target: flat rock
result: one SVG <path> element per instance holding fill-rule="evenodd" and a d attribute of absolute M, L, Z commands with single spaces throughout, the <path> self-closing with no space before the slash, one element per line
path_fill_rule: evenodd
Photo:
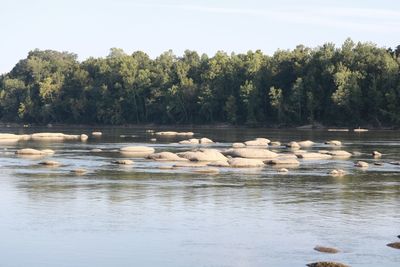
<path fill-rule="evenodd" d="M 298 154 L 297 157 L 306 160 L 325 160 L 330 159 L 333 157 L 330 155 L 325 154 L 310 152 L 312 153 L 308 153 Z"/>
<path fill-rule="evenodd" d="M 286 158 L 288 159 L 278 159 L 280 158 L 276 159 L 268 160 L 264 161 L 265 164 L 276 165 L 283 166 L 281 165 L 288 166 L 299 166 L 300 164 L 300 162 L 296 159 Z"/>
<path fill-rule="evenodd" d="M 344 159 L 349 158 L 353 155 L 352 154 L 346 151 L 342 150 L 332 150 L 334 151 L 329 151 L 327 154 L 332 156 L 334 158 L 339 158 Z"/>
<path fill-rule="evenodd" d="M 256 139 L 244 142 L 245 145 L 248 146 L 268 146 L 268 145 L 270 142 L 270 140 L 265 138 L 256 138 Z"/>
<path fill-rule="evenodd" d="M 333 254 L 338 253 L 341 251 L 335 248 L 322 246 L 317 246 L 313 248 L 315 249 L 314 250 L 325 253 L 329 253 Z"/>
<path fill-rule="evenodd" d="M 395 242 L 387 244 L 387 246 L 395 249 L 400 249 L 400 242 Z"/>
<path fill-rule="evenodd" d="M 226 161 L 227 159 L 221 152 L 215 149 L 207 149 L 203 148 L 195 151 L 189 151 L 178 153 L 178 156 L 185 158 L 191 161 Z"/>
<path fill-rule="evenodd" d="M 235 148 L 230 151 L 229 154 L 230 155 L 234 157 L 248 158 L 261 159 L 270 159 L 278 157 L 278 154 L 269 150 L 265 149 L 253 148 Z"/>
<path fill-rule="evenodd" d="M 131 160 L 116 160 L 111 162 L 114 164 L 125 165 L 131 165 L 135 163 Z"/>
<path fill-rule="evenodd" d="M 141 146 L 127 146 L 129 147 L 124 147 L 119 150 L 121 154 L 128 156 L 135 157 L 146 157 L 151 154 L 155 152 L 155 149 L 151 147 Z"/>
<path fill-rule="evenodd" d="M 313 263 L 307 264 L 308 267 L 350 267 L 349 265 L 341 264 L 343 263 L 333 262 L 317 262 Z"/>
<path fill-rule="evenodd" d="M 207 167 L 209 168 L 201 168 L 193 170 L 193 172 L 197 173 L 208 174 L 215 174 L 219 173 L 219 169 L 217 168 Z"/>
<path fill-rule="evenodd" d="M 188 161 L 188 159 L 180 157 L 174 153 L 170 152 L 160 152 L 158 153 L 154 153 L 149 155 L 148 158 L 151 159 L 159 161 Z"/>
<path fill-rule="evenodd" d="M 228 167 L 230 166 L 228 162 L 229 161 L 213 161 L 215 162 L 211 162 L 207 165 L 209 166 L 218 167 Z"/>

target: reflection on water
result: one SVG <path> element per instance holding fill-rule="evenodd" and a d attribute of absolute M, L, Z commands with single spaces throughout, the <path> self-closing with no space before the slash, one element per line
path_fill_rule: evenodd
<path fill-rule="evenodd" d="M 313 131 L 283 131 L 259 129 L 194 129 L 198 137 L 208 137 L 220 142 L 211 147 L 226 148 L 233 142 L 249 140 L 255 137 L 265 137 L 283 142 L 310 139 L 318 143 L 312 150 L 325 149 L 324 141 L 331 139 L 342 140 L 346 151 L 361 153 L 349 160 L 307 161 L 283 175 L 271 167 L 250 170 L 221 168 L 218 175 L 195 174 L 189 169 L 160 169 L 160 165 L 167 166 L 172 163 L 160 163 L 138 158 L 133 166 L 117 166 L 109 163 L 120 155 L 114 150 L 133 143 L 153 146 L 158 151 L 183 151 L 193 147 L 173 144 L 181 138 L 158 138 L 156 143 L 150 141 L 154 136 L 139 128 L 104 128 L 102 138 L 90 138 L 87 143 L 75 142 L 22 142 L 1 144 L 0 165 L 0 226 L 2 259 L 0 266 L 303 266 L 307 263 L 322 260 L 337 261 L 356 266 L 398 266 L 400 262 L 400 251 L 384 246 L 400 235 L 400 166 L 390 165 L 390 161 L 400 160 L 400 137 L 398 132 L 372 132 L 365 133 Z M 47 168 L 36 164 L 43 159 L 20 158 L 14 155 L 14 150 L 24 147 L 54 149 L 57 153 L 51 158 L 64 164 L 58 168 Z M 371 166 L 366 170 L 356 170 L 352 162 L 359 160 L 374 161 L 369 154 L 374 150 L 382 151 L 384 166 Z M 334 255 L 322 254 L 313 250 L 316 245 L 338 247 L 342 252 Z M 334 168 L 343 168 L 350 174 L 341 178 L 330 177 L 325 173 Z M 93 131 L 79 128 L 66 129 L 50 129 L 73 134 Z M 9 132 L 49 131 L 48 129 L 5 129 Z M 77 168 L 85 168 L 89 172 L 81 176 L 70 172 Z M 89 152 L 94 148 L 104 149 L 101 153 Z"/>

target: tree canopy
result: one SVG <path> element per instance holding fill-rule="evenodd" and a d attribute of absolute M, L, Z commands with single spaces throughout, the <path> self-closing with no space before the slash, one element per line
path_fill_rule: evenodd
<path fill-rule="evenodd" d="M 400 125 L 400 45 L 394 49 L 381 48 L 371 43 L 355 43 L 348 38 L 339 48 L 330 42 L 312 49 L 301 45 L 292 50 L 278 50 L 271 57 L 259 51 L 249 51 L 244 54 L 228 54 L 220 50 L 213 57 L 188 50 L 180 57 L 168 51 L 153 59 L 143 52 L 138 51 L 128 55 L 122 49 L 112 48 L 106 58 L 91 58 L 79 63 L 76 54 L 49 50 L 32 50 L 25 59 L 20 60 L 10 72 L 0 76 L 0 117 L 3 122 L 51 123 L 136 124 L 140 123 L 181 124 L 227 123 L 243 125 L 298 125 L 316 122 L 331 125 Z"/>

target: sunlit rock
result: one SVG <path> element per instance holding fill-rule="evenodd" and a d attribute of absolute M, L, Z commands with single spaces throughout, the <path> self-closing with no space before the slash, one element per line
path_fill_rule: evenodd
<path fill-rule="evenodd" d="M 372 154 L 373 157 L 376 158 L 381 158 L 382 156 L 382 154 L 381 153 L 377 151 L 373 151 Z"/>
<path fill-rule="evenodd" d="M 180 157 L 174 153 L 170 152 L 160 152 L 158 153 L 154 153 L 149 155 L 148 158 L 151 159 L 158 161 L 188 161 L 188 159 Z"/>
<path fill-rule="evenodd" d="M 228 154 L 234 157 L 248 158 L 265 159 L 270 159 L 278 157 L 278 154 L 269 150 L 265 149 L 257 148 L 236 148 L 231 150 Z"/>
<path fill-rule="evenodd" d="M 141 146 L 127 146 L 129 147 L 124 147 L 119 150 L 121 154 L 125 156 L 136 157 L 146 157 L 151 154 L 155 152 L 155 149 L 151 147 Z"/>
<path fill-rule="evenodd" d="M 263 162 L 266 164 L 272 165 L 287 166 L 299 166 L 300 164 L 300 162 L 296 159 L 286 158 L 280 159 L 282 158 L 278 158 L 278 159 L 267 160 Z"/>
<path fill-rule="evenodd" d="M 232 146 L 234 148 L 243 148 L 247 146 L 243 143 L 235 142 L 237 143 L 233 143 Z"/>
<path fill-rule="evenodd" d="M 340 177 L 346 175 L 346 172 L 344 170 L 340 169 L 333 169 L 335 170 L 331 170 L 328 174 L 335 177 Z"/>
<path fill-rule="evenodd" d="M 356 167 L 363 168 L 368 168 L 369 164 L 367 162 L 361 161 L 357 161 L 359 162 L 356 162 L 354 166 Z"/>
<path fill-rule="evenodd" d="M 326 154 L 330 155 L 334 158 L 346 159 L 351 157 L 352 155 L 352 154 L 346 151 L 342 150 L 333 150 L 331 151 L 330 151 Z"/>
<path fill-rule="evenodd" d="M 337 140 L 328 140 L 330 141 L 326 141 L 325 144 L 333 146 L 341 146 L 342 144 L 342 142 Z"/>
<path fill-rule="evenodd" d="M 96 131 L 94 132 L 92 132 L 92 136 L 98 137 L 102 136 L 102 132 Z"/>
<path fill-rule="evenodd" d="M 298 145 L 300 145 L 300 147 L 310 147 L 314 145 L 315 144 L 314 142 L 309 140 L 304 140 L 306 141 L 302 141 L 298 142 Z"/>
<path fill-rule="evenodd" d="M 256 139 L 244 142 L 245 145 L 248 146 L 268 146 L 268 145 L 270 142 L 270 140 L 265 138 L 256 138 Z"/>
<path fill-rule="evenodd" d="M 332 156 L 330 155 L 318 153 L 310 152 L 311 153 L 306 153 L 298 154 L 297 157 L 304 160 L 323 160 L 332 159 Z"/>
<path fill-rule="evenodd" d="M 221 152 L 215 149 L 207 149 L 203 148 L 195 151 L 189 151 L 178 153 L 178 156 L 185 158 L 191 161 L 226 161 L 227 159 Z"/>

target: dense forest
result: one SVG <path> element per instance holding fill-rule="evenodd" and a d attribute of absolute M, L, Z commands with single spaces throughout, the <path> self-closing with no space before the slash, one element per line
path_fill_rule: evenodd
<path fill-rule="evenodd" d="M 0 117 L 2 121 L 11 122 L 44 123 L 133 124 L 141 123 L 186 124 L 228 123 L 242 125 L 288 126 L 316 123 L 331 125 L 347 125 L 400 126 L 400 45 L 395 49 L 380 48 L 371 43 L 356 43 L 348 39 L 339 48 L 330 42 L 316 48 L 310 48 L 300 45 L 293 50 L 278 50 L 271 57 L 258 50 L 240 54 L 218 52 L 212 57 L 192 51 L 187 51 L 180 57 L 168 51 L 153 59 L 143 52 L 139 51 L 129 55 L 120 49 L 112 48 L 106 58 L 90 58 L 80 63 L 75 54 L 66 52 L 32 50 L 25 59 L 20 60 L 10 72 L 0 76 Z"/>

